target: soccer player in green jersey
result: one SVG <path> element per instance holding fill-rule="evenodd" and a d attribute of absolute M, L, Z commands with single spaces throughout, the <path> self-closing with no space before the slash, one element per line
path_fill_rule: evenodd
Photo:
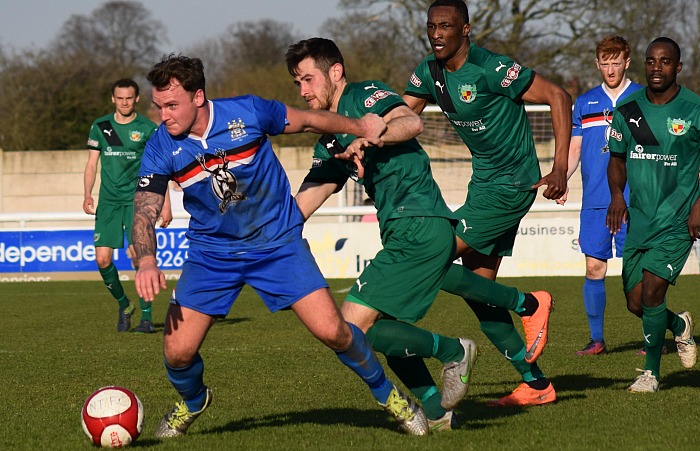
<path fill-rule="evenodd" d="M 612 234 L 619 231 L 624 223 L 629 221 L 627 238 L 623 252 L 622 278 L 628 309 L 641 318 L 646 355 L 645 368 L 628 389 L 632 392 L 656 392 L 659 385 L 661 355 L 666 328 L 673 332 L 682 366 L 692 369 L 697 359 L 697 350 L 693 335 L 693 321 L 689 312 L 673 313 L 667 307 L 665 296 L 670 284 L 674 285 L 689 255 L 694 240 L 700 238 L 700 186 L 698 182 L 700 167 L 700 96 L 677 84 L 677 75 L 682 69 L 680 48 L 676 42 L 665 36 L 651 42 L 646 51 L 645 72 L 647 87 L 632 94 L 619 105 L 613 118 L 609 142 L 611 157 L 607 168 L 611 199 L 606 222 Z M 625 201 L 623 194 L 626 181 L 629 185 L 629 206 Z"/>
<path fill-rule="evenodd" d="M 480 275 L 495 280 L 502 258 L 511 255 L 519 224 L 535 200 L 537 188 L 546 185 L 543 195 L 549 199 L 558 199 L 566 193 L 568 154 L 571 129 L 571 98 L 563 89 L 506 56 L 493 53 L 469 42 L 470 23 L 467 6 L 462 0 L 436 0 L 428 10 L 427 33 L 433 52 L 417 66 L 409 81 L 403 99 L 419 115 L 430 101 L 438 104 L 472 154 L 473 173 L 464 205 L 456 211 L 459 221 L 456 230 L 458 241 L 457 253 L 465 266 Z M 523 381 L 514 392 L 500 399 L 488 403 L 492 406 L 522 406 L 544 404 L 556 400 L 554 388 L 535 363 L 547 338 L 547 320 L 536 322 L 544 325 L 542 329 L 525 326 L 526 345 L 515 328 L 508 310 L 498 303 L 489 306 L 464 298 L 479 319 L 482 331 L 520 374 Z M 555 139 L 554 163 L 550 175 L 541 176 L 530 125 L 524 107 L 524 101 L 550 105 Z M 546 300 L 534 315 L 548 318 L 551 306 Z"/>
<path fill-rule="evenodd" d="M 414 395 L 421 400 L 432 431 L 448 430 L 456 425 L 453 410 L 466 394 L 471 370 L 476 356 L 474 341 L 438 335 L 411 325 L 424 316 L 440 289 L 488 303 L 497 299 L 509 301 L 514 308 L 532 309 L 538 302 L 535 296 L 550 297 L 544 292 L 526 294 L 498 284 L 452 262 L 455 258 L 454 216 L 445 203 L 431 172 L 429 158 L 415 138 L 422 130 L 422 121 L 387 84 L 374 80 L 348 84 L 342 56 L 336 45 L 328 39 L 312 38 L 290 46 L 286 56 L 288 68 L 308 105 L 314 109 L 325 109 L 353 117 L 374 113 L 384 118 L 388 129 L 382 137 L 384 147 L 374 147 L 350 135 L 323 135 L 315 147 L 312 167 L 295 198 L 306 219 L 351 178 L 364 186 L 367 195 L 375 201 L 383 247 L 358 278 L 342 306 L 343 316 L 365 331 L 374 349 L 386 355 L 388 364 Z M 439 359 L 443 365 L 444 393 L 439 393 L 423 359 L 432 357 Z"/>
<path fill-rule="evenodd" d="M 119 305 L 117 331 L 123 333 L 131 328 L 131 317 L 135 309 L 127 297 L 112 259 L 114 249 L 123 249 L 125 232 L 133 265 L 137 269 L 136 256 L 132 245 L 131 232 L 133 217 L 133 203 L 141 157 L 147 141 L 156 129 L 157 125 L 134 110 L 139 98 L 139 85 L 131 79 L 120 79 L 113 83 L 111 100 L 115 107 L 115 112 L 96 119 L 91 127 L 87 144 L 89 154 L 84 173 L 84 194 L 83 209 L 86 214 L 95 215 L 94 241 L 96 262 L 101 276 L 106 286 Z M 139 298 L 141 310 L 141 320 L 134 333 L 154 333 L 152 320 L 151 303 Z M 92 193 L 96 180 L 98 160 L 101 161 L 99 203 L 96 209 Z M 172 218 L 168 196 L 161 215 L 161 227 L 167 227 Z"/>

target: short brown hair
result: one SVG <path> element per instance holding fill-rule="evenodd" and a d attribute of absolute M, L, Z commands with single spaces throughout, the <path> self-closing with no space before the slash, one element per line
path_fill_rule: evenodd
<path fill-rule="evenodd" d="M 630 45 L 624 38 L 618 35 L 611 35 L 603 38 L 596 44 L 596 58 L 604 59 L 615 58 L 622 54 L 624 60 L 629 59 L 630 51 Z"/>

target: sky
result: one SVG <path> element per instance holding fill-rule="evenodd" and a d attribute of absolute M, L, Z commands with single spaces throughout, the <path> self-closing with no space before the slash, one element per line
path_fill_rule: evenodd
<path fill-rule="evenodd" d="M 182 50 L 205 39 L 219 37 L 231 23 L 269 19 L 291 24 L 294 31 L 305 37 L 317 36 L 320 25 L 328 18 L 343 16 L 343 11 L 337 10 L 337 0 L 136 0 L 151 12 L 153 18 L 158 20 L 165 26 L 171 47 L 168 51 Z M 57 34 L 67 19 L 74 15 L 88 16 L 109 0 L 0 0 L 0 46 L 18 51 L 44 48 Z"/>

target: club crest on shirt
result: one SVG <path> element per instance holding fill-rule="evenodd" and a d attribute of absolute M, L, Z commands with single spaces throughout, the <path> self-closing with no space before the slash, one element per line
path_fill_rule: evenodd
<path fill-rule="evenodd" d="M 675 119 L 667 118 L 667 125 L 669 133 L 676 136 L 681 136 L 685 134 L 690 126 L 692 125 L 692 121 L 686 121 L 682 119 Z"/>
<path fill-rule="evenodd" d="M 476 84 L 464 84 L 459 86 L 460 100 L 466 103 L 470 103 L 474 101 L 476 97 L 477 93 Z"/>
<path fill-rule="evenodd" d="M 134 142 L 140 142 L 143 135 L 144 134 L 140 131 L 136 130 L 131 130 L 129 134 L 130 134 L 130 140 Z"/>
<path fill-rule="evenodd" d="M 245 125 L 241 118 L 236 119 L 238 120 L 234 119 L 227 124 L 230 132 L 231 138 L 233 140 L 239 140 L 248 135 L 245 129 Z"/>

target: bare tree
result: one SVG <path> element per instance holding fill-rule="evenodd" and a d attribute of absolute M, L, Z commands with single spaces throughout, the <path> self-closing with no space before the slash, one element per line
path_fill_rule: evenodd
<path fill-rule="evenodd" d="M 159 44 L 164 43 L 165 30 L 161 22 L 151 18 L 151 13 L 140 3 L 132 1 L 110 1 L 92 12 L 89 16 L 73 15 L 65 23 L 50 50 L 61 57 L 68 58 L 78 55 L 88 57 L 98 66 L 105 66 L 145 70 L 152 65 L 155 59 L 160 55 Z"/>

